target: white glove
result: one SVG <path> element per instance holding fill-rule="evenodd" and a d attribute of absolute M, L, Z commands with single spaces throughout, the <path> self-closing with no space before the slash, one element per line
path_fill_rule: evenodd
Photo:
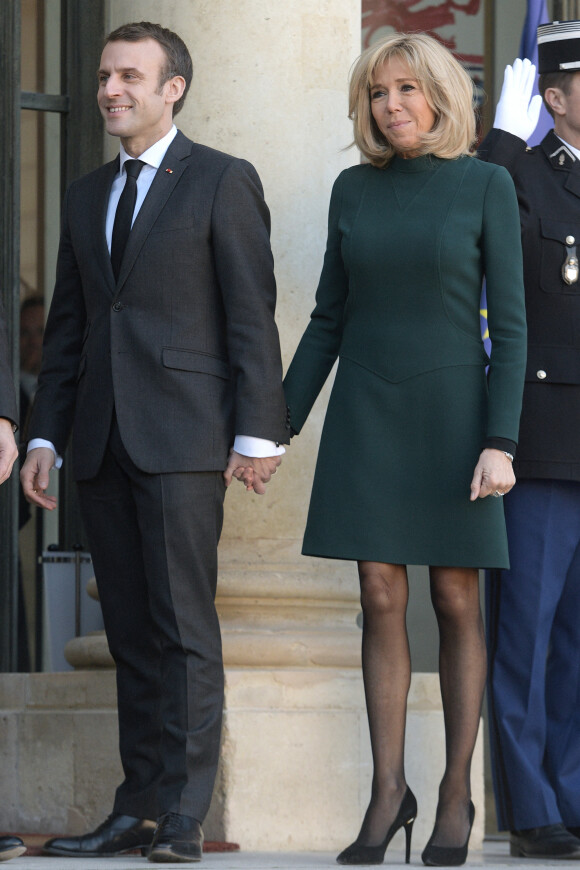
<path fill-rule="evenodd" d="M 539 94 L 532 97 L 536 68 L 527 58 L 523 60 L 516 58 L 512 66 L 506 66 L 502 89 L 496 112 L 493 127 L 510 133 L 525 141 L 529 139 L 537 125 L 542 104 L 542 98 Z"/>

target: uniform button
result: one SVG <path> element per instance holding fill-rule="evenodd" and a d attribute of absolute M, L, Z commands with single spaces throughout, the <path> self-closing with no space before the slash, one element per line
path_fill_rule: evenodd
<path fill-rule="evenodd" d="M 113 310 L 117 312 L 121 311 L 123 306 L 122 305 L 119 301 L 116 301 L 113 305 Z"/>
<path fill-rule="evenodd" d="M 538 372 L 537 370 L 537 375 L 538 379 L 542 380 L 546 378 L 547 377 L 547 373 L 543 370 L 539 370 Z"/>
<path fill-rule="evenodd" d="M 570 246 L 575 244 L 575 237 L 572 235 L 568 235 L 565 240 L 567 245 Z"/>

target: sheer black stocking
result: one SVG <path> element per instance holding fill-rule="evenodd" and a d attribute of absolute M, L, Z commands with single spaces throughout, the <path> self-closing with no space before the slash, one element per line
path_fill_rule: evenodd
<path fill-rule="evenodd" d="M 406 790 L 404 767 L 404 745 L 407 697 L 410 685 L 411 668 L 409 647 L 406 628 L 406 611 L 408 599 L 408 584 L 405 566 L 370 562 L 358 562 L 363 617 L 362 666 L 374 769 L 371 800 L 356 842 L 370 846 L 378 845 L 384 838 L 397 814 Z"/>
<path fill-rule="evenodd" d="M 440 642 L 439 673 L 445 725 L 446 755 L 446 767 L 440 786 L 434 834 L 432 840 L 433 845 L 457 847 L 465 844 L 469 830 L 470 771 L 473 752 L 478 732 L 486 674 L 486 649 L 479 597 L 478 572 L 474 569 L 430 567 L 431 596 L 439 628 Z"/>

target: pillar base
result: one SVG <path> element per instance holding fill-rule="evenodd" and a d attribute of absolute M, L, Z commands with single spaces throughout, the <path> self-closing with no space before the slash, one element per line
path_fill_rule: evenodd
<path fill-rule="evenodd" d="M 212 803 L 204 828 L 207 840 L 238 842 L 243 850 L 340 850 L 357 835 L 370 793 L 371 761 L 361 676 L 357 668 L 257 668 L 227 667 L 224 727 L 220 769 Z M 0 802 L 4 830 L 78 835 L 94 828 L 111 810 L 115 788 L 123 777 L 119 761 L 114 670 L 48 674 L 3 674 L 0 678 L 0 747 L 3 775 L 0 782 Z M 437 674 L 414 674 L 409 698 L 405 773 L 419 803 L 419 814 L 414 830 L 414 850 L 421 850 L 429 837 L 434 820 L 438 785 L 444 766 L 444 735 Z M 481 846 L 483 831 L 483 746 L 480 734 L 472 767 L 473 798 L 477 811 L 470 845 L 474 850 Z M 403 847 L 402 832 L 393 843 L 395 850 Z"/>
<path fill-rule="evenodd" d="M 359 669 L 261 669 L 230 668 L 226 670 L 226 698 L 220 775 L 205 827 L 208 837 L 236 842 L 247 850 L 340 850 L 356 838 L 371 792 L 372 763 L 362 681 Z M 423 850 L 434 825 L 438 789 L 445 762 L 443 715 L 437 674 L 413 674 L 408 705 L 405 766 L 407 779 L 418 800 L 419 811 L 413 834 L 414 850 Z M 483 757 L 483 732 L 481 728 L 472 765 L 472 784 L 476 815 L 470 843 L 472 849 L 481 848 L 484 828 Z M 404 833 L 398 832 L 392 848 L 404 849 Z"/>

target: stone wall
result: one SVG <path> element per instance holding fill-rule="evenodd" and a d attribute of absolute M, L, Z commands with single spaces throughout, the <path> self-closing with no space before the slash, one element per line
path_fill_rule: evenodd
<path fill-rule="evenodd" d="M 308 667 L 232 667 L 226 669 L 226 700 L 220 771 L 210 811 L 204 827 L 207 840 L 235 841 L 245 850 L 340 850 L 356 835 L 370 795 L 371 763 L 362 685 L 358 668 Z M 0 680 L 0 803 L 0 829 L 43 834 L 82 834 L 99 824 L 111 810 L 114 790 L 122 776 L 117 749 L 116 695 L 114 670 L 32 675 L 4 674 Z M 415 673 L 412 680 L 407 727 L 406 773 L 420 805 L 414 832 L 414 849 L 422 849 L 433 826 L 438 785 L 444 762 L 443 722 L 436 676 Z M 481 845 L 483 826 L 482 742 L 480 737 L 474 758 L 473 783 L 477 815 L 470 846 L 475 849 Z M 402 849 L 402 834 L 394 846 Z"/>

